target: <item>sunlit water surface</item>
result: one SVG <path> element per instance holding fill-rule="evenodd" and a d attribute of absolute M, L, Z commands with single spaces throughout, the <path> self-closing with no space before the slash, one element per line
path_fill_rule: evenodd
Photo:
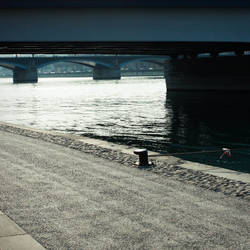
<path fill-rule="evenodd" d="M 209 152 L 200 154 L 184 155 L 179 155 L 181 158 L 225 167 L 242 171 L 250 172 L 249 168 L 250 160 L 250 110 L 249 93 L 203 92 L 167 92 L 164 78 L 136 78 L 128 77 L 118 81 L 95 81 L 90 78 L 40 78 L 38 84 L 12 84 L 12 79 L 0 79 L 0 113 L 1 121 L 24 125 L 31 127 L 89 136 L 134 146 L 145 147 L 149 149 L 166 153 L 208 151 L 218 150 L 225 146 L 233 149 L 231 158 L 219 160 L 220 152 Z"/>

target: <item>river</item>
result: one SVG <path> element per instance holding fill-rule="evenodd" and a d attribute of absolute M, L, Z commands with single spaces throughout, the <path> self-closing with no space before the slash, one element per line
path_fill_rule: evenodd
<path fill-rule="evenodd" d="M 206 151 L 202 153 L 177 155 L 185 159 L 250 173 L 250 93 L 212 92 L 166 92 L 165 78 L 139 77 L 125 77 L 120 80 L 104 81 L 95 81 L 90 78 L 40 78 L 38 84 L 12 84 L 12 78 L 0 78 L 0 121 L 24 125 L 32 127 L 93 137 L 124 144 L 138 146 L 165 153 L 197 152 Z M 224 156 L 219 160 L 223 146 L 231 149 L 232 157 Z"/>

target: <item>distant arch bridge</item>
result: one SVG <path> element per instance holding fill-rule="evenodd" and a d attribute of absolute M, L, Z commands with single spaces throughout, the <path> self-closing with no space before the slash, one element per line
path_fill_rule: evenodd
<path fill-rule="evenodd" d="M 93 56 L 64 56 L 42 57 L 4 57 L 0 58 L 0 66 L 13 70 L 13 83 L 37 82 L 38 78 L 37 70 L 47 65 L 56 63 L 61 62 L 66 62 L 78 64 L 86 66 L 93 68 L 93 79 L 120 79 L 121 75 L 120 71 L 121 67 L 127 64 L 138 61 L 144 61 L 164 66 L 164 62 L 170 57 L 168 56 L 148 56 L 126 55 L 97 55 Z"/>

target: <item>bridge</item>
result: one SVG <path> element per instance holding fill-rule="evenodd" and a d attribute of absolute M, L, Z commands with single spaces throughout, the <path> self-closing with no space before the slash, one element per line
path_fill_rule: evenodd
<path fill-rule="evenodd" d="M 13 83 L 36 83 L 38 80 L 38 69 L 50 64 L 61 62 L 65 62 L 78 64 L 86 66 L 93 68 L 93 79 L 97 80 L 112 79 L 121 79 L 121 67 L 127 64 L 138 61 L 144 61 L 153 63 L 164 66 L 164 62 L 169 57 L 165 56 L 150 56 L 128 55 L 94 55 L 92 56 L 69 56 L 37 57 L 0 57 L 0 66 L 13 70 Z"/>
<path fill-rule="evenodd" d="M 192 0 L 188 1 L 180 0 L 173 1 L 163 0 L 146 1 L 142 0 L 110 0 L 106 1 L 98 0 L 56 0 L 52 1 L 46 0 L 25 0 L 21 1 L 15 0 L 7 0 L 0 3 L 0 27 L 1 31 L 0 44 L 0 53 L 28 53 L 87 54 L 136 54 L 170 56 L 172 60 L 167 60 L 165 64 L 165 72 L 167 88 L 173 90 L 185 89 L 189 90 L 198 89 L 250 89 L 250 74 L 247 65 L 249 65 L 250 35 L 248 28 L 250 23 L 250 0 L 202 0 L 198 1 Z M 225 58 L 220 56 L 227 52 L 232 52 L 235 56 Z M 208 58 L 199 58 L 203 54 L 210 54 Z"/>

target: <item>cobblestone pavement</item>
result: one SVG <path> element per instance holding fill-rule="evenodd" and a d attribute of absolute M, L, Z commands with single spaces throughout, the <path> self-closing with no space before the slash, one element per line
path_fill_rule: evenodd
<path fill-rule="evenodd" d="M 153 166 L 145 170 L 173 179 L 201 187 L 202 188 L 217 192 L 221 192 L 226 195 L 239 197 L 250 201 L 250 183 L 246 183 L 241 181 L 237 181 L 222 177 L 212 175 L 198 171 L 181 167 L 183 160 L 178 160 L 173 163 L 159 161 L 155 160 Z M 134 168 L 139 168 L 136 164 L 137 158 L 135 155 L 127 154 L 120 151 L 102 147 L 98 145 L 86 143 L 69 136 L 35 130 L 20 127 L 3 123 L 0 123 L 0 130 L 2 130 L 17 134 L 39 139 L 81 151 L 81 152 L 90 153 L 97 156 Z"/>
<path fill-rule="evenodd" d="M 247 196 L 235 197 L 233 193 L 226 195 L 222 192 L 212 192 L 193 183 L 193 173 L 178 166 L 170 166 L 156 162 L 156 166 L 146 171 L 137 168 L 134 164 L 136 158 L 132 155 L 117 152 L 81 142 L 68 137 L 33 131 L 21 128 L 17 129 L 6 125 L 5 130 L 12 132 L 0 131 L 0 209 L 43 246 L 48 249 L 169 249 L 173 248 L 182 249 L 250 249 L 249 233 L 250 229 L 250 210 Z M 191 175 L 185 177 L 185 171 Z M 237 183 L 243 187 L 245 183 Z"/>

